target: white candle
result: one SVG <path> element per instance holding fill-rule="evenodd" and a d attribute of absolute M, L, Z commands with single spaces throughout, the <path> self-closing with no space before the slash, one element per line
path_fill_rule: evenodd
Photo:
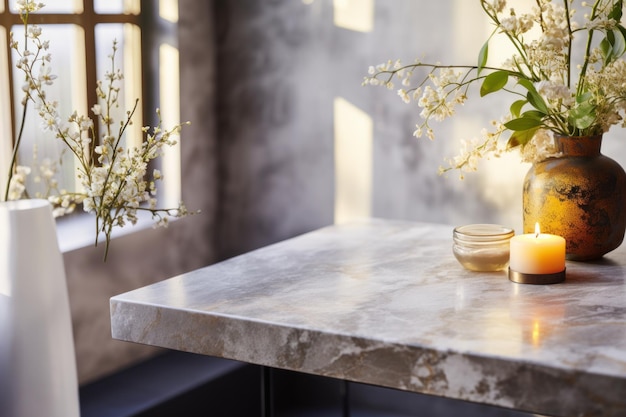
<path fill-rule="evenodd" d="M 512 237 L 510 241 L 510 269 L 519 273 L 534 274 L 552 274 L 561 272 L 565 270 L 565 255 L 566 251 L 565 247 L 566 243 L 563 237 L 550 234 L 541 234 L 539 230 L 539 225 L 536 223 L 536 233 L 519 235 Z"/>

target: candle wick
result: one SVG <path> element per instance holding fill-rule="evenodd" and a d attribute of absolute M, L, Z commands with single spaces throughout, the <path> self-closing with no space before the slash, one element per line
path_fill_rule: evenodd
<path fill-rule="evenodd" d="M 539 236 L 539 232 L 536 232 L 535 237 L 538 238 Z"/>

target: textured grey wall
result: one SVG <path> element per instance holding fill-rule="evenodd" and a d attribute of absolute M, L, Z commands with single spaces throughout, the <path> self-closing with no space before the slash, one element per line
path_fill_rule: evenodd
<path fill-rule="evenodd" d="M 472 130 L 465 135 L 459 122 L 440 125 L 440 139 L 431 143 L 411 137 L 418 112 L 416 107 L 402 103 L 394 92 L 360 85 L 369 65 L 397 57 L 407 61 L 424 54 L 435 60 L 469 59 L 472 64 L 482 41 L 471 36 L 479 22 L 467 15 L 468 8 L 480 12 L 479 5 L 465 1 L 378 0 L 374 2 L 375 12 L 373 31 L 361 32 L 335 26 L 333 19 L 335 2 L 330 0 L 300 1 L 216 0 L 218 78 L 216 95 L 220 161 L 219 254 L 228 256 L 332 222 L 334 209 L 333 100 L 339 96 L 372 116 L 374 129 L 371 215 L 375 216 L 450 223 L 495 222 L 513 223 L 521 214 L 521 182 L 525 169 L 506 168 L 493 179 L 486 173 L 471 176 L 461 183 L 454 173 L 448 178 L 438 176 L 437 171 L 445 156 L 453 156 L 459 139 L 474 134 Z M 481 125 L 475 122 L 477 110 L 462 116 L 477 134 Z M 497 192 L 498 185 L 507 175 L 511 179 Z"/>
<path fill-rule="evenodd" d="M 332 97 L 332 86 L 314 73 L 327 73 L 327 65 L 321 60 L 330 32 L 329 16 L 323 19 L 313 17 L 312 10 L 298 1 L 222 1 L 216 1 L 217 43 L 217 60 L 219 67 L 216 88 L 220 170 L 219 218 L 218 229 L 220 254 L 226 257 L 331 223 L 333 219 L 332 109 L 329 104 Z"/>

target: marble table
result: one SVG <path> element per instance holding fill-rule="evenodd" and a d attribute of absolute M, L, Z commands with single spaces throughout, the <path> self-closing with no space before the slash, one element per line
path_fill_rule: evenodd
<path fill-rule="evenodd" d="M 112 334 L 115 339 L 243 361 L 261 365 L 556 416 L 626 416 L 626 248 L 621 247 L 596 263 L 568 262 L 566 282 L 546 287 L 511 283 L 504 272 L 480 273 L 464 270 L 451 254 L 452 226 L 373 219 L 366 221 L 327 227 L 204 268 L 110 298 Z"/>

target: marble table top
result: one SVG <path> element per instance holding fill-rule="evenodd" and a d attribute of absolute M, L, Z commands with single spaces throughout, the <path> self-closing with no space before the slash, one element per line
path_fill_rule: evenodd
<path fill-rule="evenodd" d="M 327 227 L 112 298 L 110 302 L 113 337 L 117 339 L 377 385 L 558 416 L 626 416 L 626 247 L 621 247 L 595 263 L 567 262 L 567 281 L 546 287 L 511 283 L 504 272 L 480 273 L 464 270 L 452 255 L 452 226 L 373 219 L 367 221 Z"/>

